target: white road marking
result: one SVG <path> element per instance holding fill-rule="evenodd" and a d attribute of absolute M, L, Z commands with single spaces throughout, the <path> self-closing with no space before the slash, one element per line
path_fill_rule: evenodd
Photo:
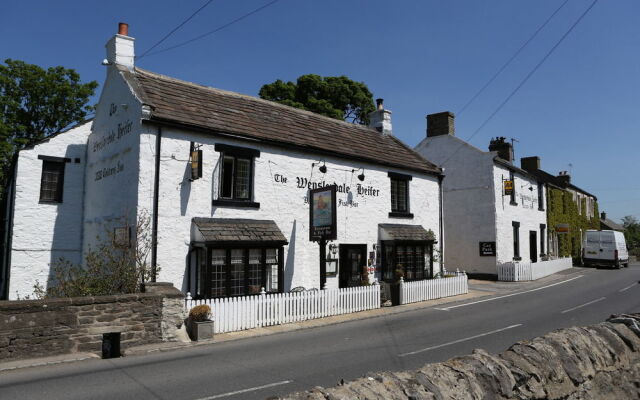
<path fill-rule="evenodd" d="M 273 387 L 281 385 L 288 384 L 292 382 L 291 380 L 284 380 L 286 381 L 277 382 L 264 385 L 235 391 L 198 399 L 196 400 L 211 400 L 220 398 L 227 397 L 239 394 L 255 391 L 262 389 Z"/>
<path fill-rule="evenodd" d="M 575 307 L 565 310 L 561 312 L 563 314 L 589 305 L 606 299 L 605 297 L 600 297 L 602 298 L 596 299 L 591 301 Z"/>
<path fill-rule="evenodd" d="M 578 275 L 578 276 L 562 281 L 541 287 L 520 292 L 513 293 L 505 295 L 490 298 L 476 301 L 442 308 L 435 308 L 433 309 L 444 311 L 448 311 L 455 308 L 467 306 L 481 303 L 510 297 L 523 294 L 537 291 L 558 285 L 569 282 L 576 279 L 583 277 L 585 275 Z"/>
<path fill-rule="evenodd" d="M 471 340 L 500 332 L 522 326 L 522 324 L 516 324 L 507 327 L 483 333 L 466 338 L 460 339 L 442 344 L 425 348 L 411 352 L 400 354 L 397 356 L 404 357 L 410 355 L 414 355 L 420 353 L 432 350 L 451 345 Z"/>
<path fill-rule="evenodd" d="M 624 288 L 620 290 L 619 291 L 619 292 L 623 292 L 639 284 L 636 282 L 631 285 Z"/>

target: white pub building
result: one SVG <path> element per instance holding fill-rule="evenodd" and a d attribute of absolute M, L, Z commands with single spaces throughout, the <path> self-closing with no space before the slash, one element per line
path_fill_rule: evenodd
<path fill-rule="evenodd" d="M 447 249 L 444 262 L 448 269 L 459 268 L 476 275 L 497 275 L 496 266 L 516 261 L 537 262 L 546 252 L 547 221 L 545 208 L 546 186 L 532 174 L 514 165 L 512 144 L 502 138 L 493 139 L 490 143 L 488 152 L 480 150 L 455 136 L 454 115 L 448 112 L 427 115 L 427 136 L 416 147 L 416 151 L 443 168 L 446 178 L 443 183 L 444 215 L 444 237 Z"/>
<path fill-rule="evenodd" d="M 85 254 L 105 232 L 122 232 L 123 217 L 133 227 L 139 215 L 149 214 L 152 245 L 150 263 L 157 270 L 156 281 L 170 282 L 197 297 L 224 297 L 259 293 L 263 286 L 267 292 L 286 292 L 295 287 L 318 288 L 324 283 L 330 288 L 360 285 L 367 280 L 391 281 L 399 268 L 407 280 L 431 278 L 441 269 L 434 254 L 442 253 L 441 170 L 393 136 L 390 115 L 380 100 L 369 127 L 352 124 L 253 97 L 189 83 L 134 67 L 134 42 L 124 23 L 107 45 L 107 74 L 94 119 L 19 152 L 10 193 L 9 220 L 2 263 L 2 299 L 30 296 L 34 283 L 52 284 L 51 264 L 61 257 L 81 265 Z M 326 245 L 326 276 L 320 277 L 319 244 L 309 240 L 309 189 L 336 185 L 336 239 Z"/>

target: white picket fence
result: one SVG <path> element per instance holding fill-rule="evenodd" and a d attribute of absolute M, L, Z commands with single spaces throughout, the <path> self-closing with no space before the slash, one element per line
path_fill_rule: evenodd
<path fill-rule="evenodd" d="M 422 301 L 430 300 L 464 294 L 468 293 L 468 281 L 466 273 L 459 273 L 457 276 L 438 279 L 432 279 L 408 282 L 400 281 L 400 304 L 407 304 Z"/>
<path fill-rule="evenodd" d="M 511 262 L 503 264 L 497 266 L 498 281 L 527 281 L 536 280 L 541 278 L 567 269 L 572 268 L 572 257 L 566 257 L 557 259 L 537 262 L 533 263 L 529 262 Z"/>
<path fill-rule="evenodd" d="M 325 317 L 380 308 L 380 287 L 377 283 L 369 286 L 339 289 L 332 289 L 272 294 L 262 294 L 254 296 L 194 300 L 188 295 L 185 301 L 186 312 L 196 305 L 207 304 L 211 306 L 214 323 L 214 333 L 230 332 L 296 322 Z"/>

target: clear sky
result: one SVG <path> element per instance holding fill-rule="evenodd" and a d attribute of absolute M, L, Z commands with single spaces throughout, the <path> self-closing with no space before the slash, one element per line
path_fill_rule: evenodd
<path fill-rule="evenodd" d="M 214 34 L 183 47 L 138 59 L 135 64 L 145 69 L 206 85 L 256 96 L 262 84 L 278 79 L 295 80 L 300 74 L 343 75 L 366 83 L 375 96 L 385 98 L 385 107 L 393 111 L 393 133 L 413 147 L 425 136 L 425 114 L 448 110 L 457 112 L 565 0 L 471 0 L 449 1 L 279 0 L 270 6 Z M 469 142 L 485 151 L 492 136 L 516 137 L 516 157 L 539 155 L 547 172 L 570 171 L 573 183 L 598 197 L 600 206 L 615 221 L 626 215 L 640 216 L 640 113 L 638 109 L 640 102 L 640 0 L 600 0 L 555 51 L 494 118 Z M 117 30 L 118 21 L 130 23 L 130 35 L 136 38 L 136 54 L 141 55 L 207 1 L 148 1 L 10 0 L 3 2 L 0 18 L 0 58 L 18 59 L 45 67 L 59 65 L 78 70 L 83 80 L 96 80 L 102 84 L 106 73 L 100 63 L 105 54 L 104 44 Z M 569 0 L 553 19 L 481 96 L 456 118 L 456 135 L 466 141 L 548 52 L 593 0 Z M 271 0 L 215 0 L 153 51 L 160 50 L 213 30 L 265 4 Z"/>

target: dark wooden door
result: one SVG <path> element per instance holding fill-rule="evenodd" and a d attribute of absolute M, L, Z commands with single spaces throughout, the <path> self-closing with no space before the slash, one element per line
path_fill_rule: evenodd
<path fill-rule="evenodd" d="M 342 288 L 358 286 L 362 285 L 362 271 L 367 262 L 366 253 L 367 248 L 365 244 L 339 244 L 339 287 Z"/>
<path fill-rule="evenodd" d="M 529 239 L 530 245 L 530 256 L 531 262 L 537 262 L 537 232 L 535 231 L 530 231 L 530 235 Z"/>

